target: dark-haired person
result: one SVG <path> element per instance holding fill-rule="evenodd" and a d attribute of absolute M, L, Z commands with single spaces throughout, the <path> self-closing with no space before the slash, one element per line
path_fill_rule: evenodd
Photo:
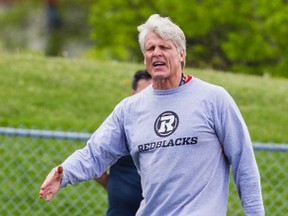
<path fill-rule="evenodd" d="M 184 69 L 186 53 L 186 40 L 183 31 L 169 19 L 156 14 L 151 16 L 144 24 L 139 26 L 139 43 L 144 56 L 144 63 L 152 78 L 152 85 L 138 93 L 123 100 L 118 104 L 110 115 L 96 131 L 88 141 L 86 147 L 75 152 L 49 174 L 40 189 L 40 197 L 49 201 L 60 187 L 98 177 L 121 156 L 131 154 L 135 164 L 140 174 L 143 198 L 136 216 L 225 216 L 227 211 L 230 166 L 244 212 L 246 216 L 265 216 L 261 190 L 260 177 L 249 133 L 243 118 L 235 102 L 225 89 L 185 74 Z"/>
<path fill-rule="evenodd" d="M 108 205 L 107 216 L 135 216 L 140 204 L 141 200 L 143 199 L 140 178 L 138 172 L 131 156 L 127 155 L 122 157 L 117 160 L 117 162 L 110 167 L 109 172 L 105 172 L 101 177 L 95 180 L 107 189 L 108 199 Z M 150 74 L 145 70 L 138 70 L 133 76 L 131 84 L 132 90 L 131 94 L 133 95 L 139 92 L 151 84 L 152 80 Z"/>

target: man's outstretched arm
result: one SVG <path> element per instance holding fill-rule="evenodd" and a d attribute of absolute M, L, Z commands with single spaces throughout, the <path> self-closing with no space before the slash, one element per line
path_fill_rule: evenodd
<path fill-rule="evenodd" d="M 63 174 L 63 169 L 62 165 L 59 165 L 55 170 L 48 174 L 40 189 L 39 196 L 41 198 L 45 198 L 46 196 L 46 200 L 47 202 L 51 200 L 54 195 L 59 189 L 61 185 L 61 182 Z"/>

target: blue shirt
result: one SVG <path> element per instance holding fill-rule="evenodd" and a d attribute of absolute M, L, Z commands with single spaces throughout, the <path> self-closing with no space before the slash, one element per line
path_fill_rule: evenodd
<path fill-rule="evenodd" d="M 135 216 L 140 204 L 141 200 L 143 199 L 140 178 L 131 156 L 124 156 L 118 159 L 116 163 L 110 167 L 110 171 L 107 188 L 108 198 L 108 207 L 107 216 Z"/>

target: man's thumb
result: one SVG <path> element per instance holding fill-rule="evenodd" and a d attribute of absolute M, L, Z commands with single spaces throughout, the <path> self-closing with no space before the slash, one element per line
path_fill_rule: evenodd
<path fill-rule="evenodd" d="M 63 172 L 63 168 L 62 165 L 59 165 L 57 169 L 57 173 L 60 174 L 64 173 Z"/>

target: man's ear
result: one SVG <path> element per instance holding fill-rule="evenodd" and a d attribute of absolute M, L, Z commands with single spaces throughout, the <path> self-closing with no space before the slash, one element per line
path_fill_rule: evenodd
<path fill-rule="evenodd" d="M 179 54 L 180 60 L 180 62 L 184 62 L 185 57 L 186 53 L 187 52 L 183 49 Z"/>

